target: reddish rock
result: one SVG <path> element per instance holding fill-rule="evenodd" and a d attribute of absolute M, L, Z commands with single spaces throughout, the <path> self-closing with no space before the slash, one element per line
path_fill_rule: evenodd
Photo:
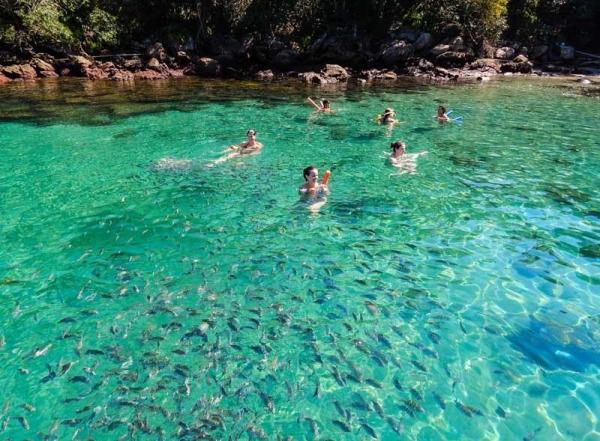
<path fill-rule="evenodd" d="M 157 58 L 151 58 L 147 63 L 147 67 L 151 69 L 158 70 L 159 70 L 161 64 Z"/>
<path fill-rule="evenodd" d="M 38 72 L 38 75 L 42 78 L 55 78 L 59 76 L 56 72 L 57 71 L 51 70 L 52 71 L 47 70 L 49 71 L 42 71 Z"/>
<path fill-rule="evenodd" d="M 169 76 L 170 76 L 174 78 L 180 78 L 185 76 L 185 74 L 184 69 L 170 69 L 168 70 Z"/>
<path fill-rule="evenodd" d="M 0 73 L 4 74 L 7 77 L 13 79 L 18 79 L 29 80 L 37 78 L 37 72 L 33 67 L 28 64 L 20 64 L 22 65 L 0 66 Z"/>
<path fill-rule="evenodd" d="M 59 75 L 64 77 L 65 76 L 70 76 L 71 74 L 71 70 L 68 68 L 64 68 L 60 70 Z"/>
<path fill-rule="evenodd" d="M 30 64 L 35 68 L 37 72 L 44 72 L 42 71 L 50 72 L 54 72 L 55 70 L 53 65 L 39 58 L 35 58 L 31 60 Z"/>
<path fill-rule="evenodd" d="M 0 84 L 2 84 L 6 83 L 10 81 L 10 79 L 5 76 L 1 73 L 0 74 Z"/>
<path fill-rule="evenodd" d="M 501 72 L 501 62 L 495 59 L 489 58 L 484 58 L 476 60 L 470 64 L 470 68 L 474 70 L 493 70 L 497 72 Z"/>
<path fill-rule="evenodd" d="M 88 68 L 92 68 L 93 64 L 92 60 L 82 56 L 70 56 L 70 69 L 71 73 L 76 75 L 83 76 L 87 76 L 86 72 Z"/>
<path fill-rule="evenodd" d="M 85 77 L 91 80 L 95 80 L 106 79 L 108 78 L 108 73 L 98 67 L 89 67 L 84 69 L 83 73 Z"/>
<path fill-rule="evenodd" d="M 152 70 L 146 69 L 135 73 L 133 77 L 137 80 L 156 80 L 165 79 L 166 77 L 167 76 L 154 70 Z"/>
<path fill-rule="evenodd" d="M 142 61 L 138 58 L 136 57 L 129 60 L 127 60 L 123 63 L 123 67 L 127 69 L 132 71 L 136 71 L 142 69 Z"/>
<path fill-rule="evenodd" d="M 132 81 L 134 78 L 134 74 L 126 70 L 116 70 L 110 74 L 110 79 L 114 81 Z"/>
<path fill-rule="evenodd" d="M 308 84 L 313 84 L 322 85 L 330 83 L 337 82 L 338 81 L 333 79 L 329 80 L 325 77 L 315 72 L 307 72 L 301 73 L 298 77 L 303 81 Z"/>

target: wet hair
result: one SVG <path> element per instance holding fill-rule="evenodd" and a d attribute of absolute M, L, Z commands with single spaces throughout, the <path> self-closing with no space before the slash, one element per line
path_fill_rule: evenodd
<path fill-rule="evenodd" d="M 257 133 L 257 131 L 253 129 L 249 129 L 247 132 L 247 136 L 248 134 L 249 136 L 250 132 L 254 132 L 253 133 L 256 137 Z"/>
<path fill-rule="evenodd" d="M 447 111 L 446 107 L 445 107 L 441 105 L 439 106 L 438 107 L 438 113 L 440 110 L 445 114 Z"/>
<path fill-rule="evenodd" d="M 306 182 L 307 181 L 308 181 L 307 177 L 310 175 L 311 171 L 315 170 L 317 169 L 313 166 L 307 166 L 303 171 L 303 176 Z"/>
<path fill-rule="evenodd" d="M 330 104 L 329 100 L 325 99 L 323 99 L 322 102 L 323 106 L 326 107 Z"/>
<path fill-rule="evenodd" d="M 405 148 L 406 146 L 404 142 L 401 141 L 392 142 L 390 146 L 392 150 L 396 150 L 401 148 Z"/>

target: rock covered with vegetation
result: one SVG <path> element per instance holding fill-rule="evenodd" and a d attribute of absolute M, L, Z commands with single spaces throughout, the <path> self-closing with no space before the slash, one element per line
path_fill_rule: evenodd
<path fill-rule="evenodd" d="M 594 73 L 600 66 L 592 60 L 581 66 L 575 59 L 574 47 L 593 52 L 599 45 L 600 2 L 596 0 L 459 0 L 443 3 L 433 0 L 392 0 L 384 2 L 372 0 L 167 0 L 163 2 L 95 0 L 0 0 L 0 83 L 12 80 L 72 76 L 123 81 L 135 79 L 159 79 L 186 75 L 244 77 L 266 80 L 281 77 L 297 77 L 310 84 L 329 84 L 355 78 L 390 80 L 401 74 L 441 79 L 510 73 L 530 73 L 537 63 L 554 71 Z"/>

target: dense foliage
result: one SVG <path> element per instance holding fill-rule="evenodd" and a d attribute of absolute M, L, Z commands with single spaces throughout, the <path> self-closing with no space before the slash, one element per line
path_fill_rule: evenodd
<path fill-rule="evenodd" d="M 129 48 L 138 43 L 160 40 L 169 44 L 179 44 L 189 47 L 202 47 L 214 35 L 252 36 L 265 39 L 279 37 L 305 48 L 323 33 L 343 33 L 374 38 L 383 37 L 390 31 L 407 25 L 436 33 L 448 23 L 459 23 L 467 42 L 477 45 L 485 41 L 493 43 L 504 37 L 514 38 L 527 43 L 547 41 L 566 41 L 584 48 L 597 47 L 600 34 L 597 25 L 600 21 L 600 1 L 594 0 L 300 0 L 0 0 L 0 41 L 5 46 L 22 49 L 29 47 L 59 51 L 82 49 L 93 52 L 103 49 Z"/>

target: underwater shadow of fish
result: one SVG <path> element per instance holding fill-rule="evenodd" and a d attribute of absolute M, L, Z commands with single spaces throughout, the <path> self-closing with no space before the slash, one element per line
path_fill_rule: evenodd
<path fill-rule="evenodd" d="M 530 321 L 527 327 L 522 329 L 518 332 L 507 337 L 513 347 L 524 355 L 531 361 L 548 370 L 554 370 L 561 369 L 579 372 L 583 372 L 591 365 L 600 366 L 600 352 L 576 344 L 572 342 L 563 343 L 553 331 L 551 327 L 536 319 L 530 317 Z M 590 341 L 590 348 L 594 346 Z M 595 347 L 600 347 L 597 343 Z"/>

